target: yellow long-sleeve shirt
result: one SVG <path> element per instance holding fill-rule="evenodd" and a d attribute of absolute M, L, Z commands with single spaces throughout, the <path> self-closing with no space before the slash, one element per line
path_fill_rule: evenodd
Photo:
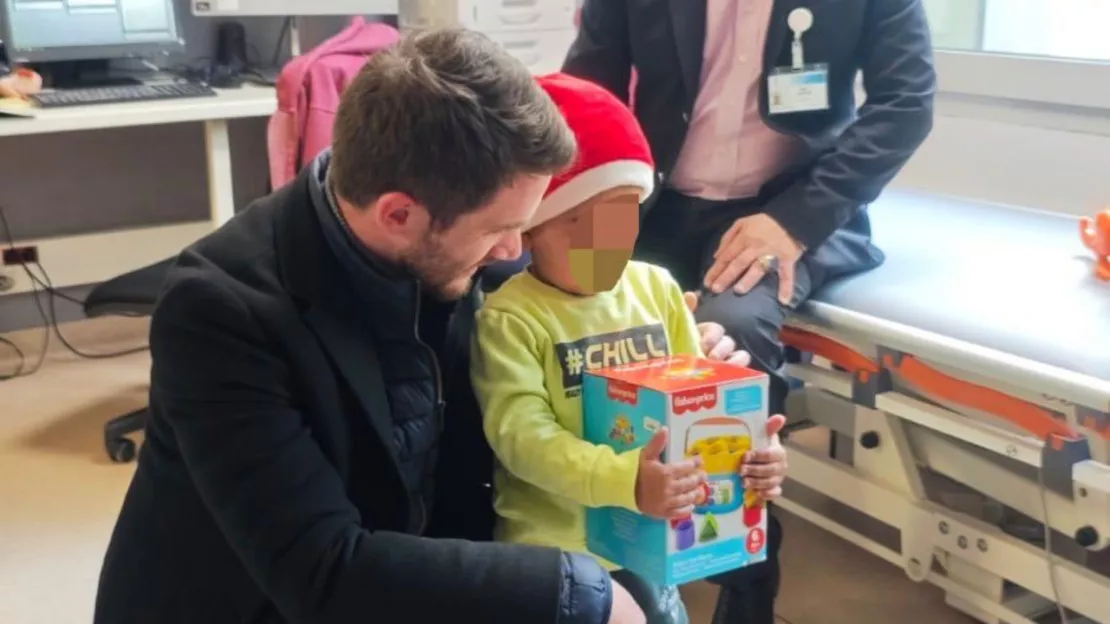
<path fill-rule="evenodd" d="M 629 263 L 618 285 L 610 291 L 587 297 L 571 295 L 545 284 L 527 271 L 513 277 L 487 298 L 477 316 L 471 365 L 473 385 L 484 414 L 484 430 L 499 463 L 494 474 L 495 507 L 499 517 L 497 535 L 499 540 L 557 547 L 573 552 L 586 552 L 584 507 L 616 506 L 636 510 L 635 487 L 640 451 L 617 454 L 611 448 L 582 441 L 581 381 L 583 372 L 673 354 L 700 354 L 699 335 L 694 319 L 684 303 L 681 289 L 666 270 L 636 261 Z"/>

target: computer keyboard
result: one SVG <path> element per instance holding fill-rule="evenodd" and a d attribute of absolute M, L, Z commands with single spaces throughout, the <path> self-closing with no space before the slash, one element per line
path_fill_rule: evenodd
<path fill-rule="evenodd" d="M 213 96 L 217 93 L 206 85 L 195 83 L 166 83 L 86 88 L 45 92 L 31 97 L 43 108 L 53 108 L 112 103 L 121 103 Z"/>

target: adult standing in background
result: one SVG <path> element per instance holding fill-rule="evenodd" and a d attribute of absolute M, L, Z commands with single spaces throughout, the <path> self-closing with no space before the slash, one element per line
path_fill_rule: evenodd
<path fill-rule="evenodd" d="M 585 0 L 579 34 L 564 64 L 564 71 L 597 82 L 631 104 L 652 145 L 661 190 L 646 202 L 637 257 L 668 267 L 686 290 L 706 289 L 698 308 L 698 320 L 718 322 L 750 352 L 754 365 L 772 374 L 771 413 L 781 413 L 787 390 L 780 330 L 787 312 L 831 279 L 878 267 L 884 256 L 873 244 L 866 209 L 904 165 L 931 130 L 936 83 L 929 30 L 922 0 Z M 713 622 L 771 624 L 779 581 L 777 554 L 781 543 L 781 526 L 773 519 L 769 537 L 769 562 L 715 579 L 723 586 Z M 854 82 L 861 71 L 867 99 L 857 111 Z"/>

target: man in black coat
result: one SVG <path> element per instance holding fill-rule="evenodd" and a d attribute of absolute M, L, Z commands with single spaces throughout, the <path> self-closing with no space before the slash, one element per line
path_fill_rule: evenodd
<path fill-rule="evenodd" d="M 576 145 L 561 115 L 522 65 L 480 34 L 442 30 L 406 39 L 394 49 L 375 55 L 343 96 L 332 146 L 288 186 L 257 203 L 179 256 L 152 320 L 151 416 L 144 446 L 105 559 L 96 606 L 96 624 L 326 624 L 382 622 L 642 623 L 643 614 L 591 556 L 492 542 L 491 457 L 464 368 L 476 296 L 472 279 L 484 265 L 519 257 L 522 229 L 538 205 L 552 174 L 572 162 Z M 773 491 L 782 480 L 782 447 L 762 470 L 761 489 Z M 733 351 L 717 326 L 709 342 Z"/>
<path fill-rule="evenodd" d="M 684 288 L 704 290 L 697 314 L 699 320 L 719 322 L 750 354 L 754 365 L 772 374 L 771 409 L 781 412 L 788 389 L 780 330 L 788 312 L 831 280 L 879 266 L 884 256 L 872 243 L 866 205 L 876 199 L 931 130 L 936 86 L 929 29 L 921 0 L 585 0 L 578 34 L 562 70 L 602 85 L 632 105 L 653 149 L 660 189 L 644 206 L 644 221 L 636 256 L 668 268 Z M 777 555 L 782 531 L 775 520 L 770 526 L 768 563 L 729 575 L 714 621 L 771 624 L 779 577 Z M 868 97 L 857 111 L 855 91 L 859 74 Z"/>

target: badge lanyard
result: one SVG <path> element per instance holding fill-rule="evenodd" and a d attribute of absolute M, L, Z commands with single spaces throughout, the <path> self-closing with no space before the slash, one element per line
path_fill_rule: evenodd
<path fill-rule="evenodd" d="M 792 69 L 799 70 L 803 69 L 805 65 L 802 39 L 802 35 L 812 27 L 814 19 L 813 14 L 808 8 L 803 7 L 792 10 L 788 16 L 788 25 L 793 33 L 792 52 Z"/>
<path fill-rule="evenodd" d="M 789 67 L 775 67 L 768 73 L 768 112 L 772 115 L 777 115 L 829 110 L 828 89 L 828 66 L 824 63 L 813 63 L 814 59 L 812 54 L 808 65 L 804 51 L 803 36 L 814 26 L 814 14 L 809 8 L 799 7 L 790 11 L 787 17 L 787 25 L 793 33 L 793 40 L 791 46 L 791 63 Z"/>

